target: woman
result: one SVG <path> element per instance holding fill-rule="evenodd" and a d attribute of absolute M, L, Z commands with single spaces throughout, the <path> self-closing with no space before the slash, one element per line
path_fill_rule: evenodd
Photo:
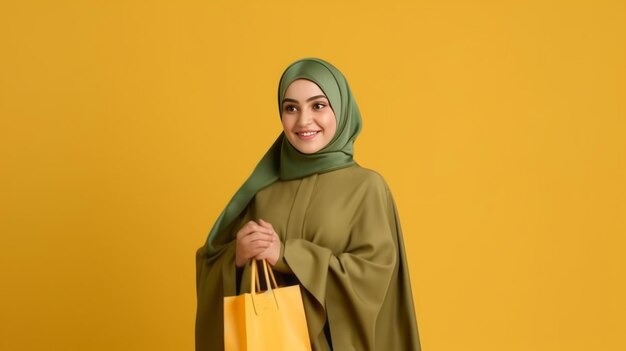
<path fill-rule="evenodd" d="M 197 291 L 196 350 L 223 350 L 223 297 L 249 291 L 246 263 L 251 259 L 265 259 L 274 267 L 280 285 L 301 284 L 305 311 L 313 350 L 420 350 L 406 259 L 401 231 L 393 199 L 383 178 L 375 172 L 360 167 L 353 160 L 353 144 L 361 128 L 361 117 L 346 80 L 335 67 L 320 59 L 304 59 L 291 64 L 281 76 L 278 94 L 279 109 L 284 130 L 221 214 L 210 233 L 207 242 L 197 253 Z"/>

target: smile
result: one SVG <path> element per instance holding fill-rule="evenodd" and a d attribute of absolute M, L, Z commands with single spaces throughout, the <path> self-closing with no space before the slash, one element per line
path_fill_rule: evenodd
<path fill-rule="evenodd" d="M 317 134 L 320 131 L 309 131 L 305 132 L 300 132 L 295 134 L 297 134 L 303 136 L 309 136 Z"/>
<path fill-rule="evenodd" d="M 321 132 L 322 131 L 303 131 L 301 132 L 296 132 L 295 134 L 302 140 L 306 140 L 314 138 L 317 134 Z"/>

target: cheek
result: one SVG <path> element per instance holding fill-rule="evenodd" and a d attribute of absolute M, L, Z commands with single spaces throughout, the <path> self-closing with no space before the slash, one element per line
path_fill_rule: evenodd
<path fill-rule="evenodd" d="M 336 119 L 334 113 L 329 113 L 326 117 L 325 115 L 324 124 L 324 128 L 327 133 L 329 138 L 333 137 L 336 131 Z"/>
<path fill-rule="evenodd" d="M 290 119 L 283 116 L 281 119 L 281 123 L 284 131 L 289 131 L 291 129 L 292 125 L 290 125 Z"/>

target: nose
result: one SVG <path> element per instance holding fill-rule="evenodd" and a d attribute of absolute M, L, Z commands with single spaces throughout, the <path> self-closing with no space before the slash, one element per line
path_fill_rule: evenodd
<path fill-rule="evenodd" d="M 310 125 L 312 122 L 312 113 L 308 111 L 304 110 L 306 111 L 303 111 L 299 114 L 297 122 L 298 126 L 303 127 Z"/>

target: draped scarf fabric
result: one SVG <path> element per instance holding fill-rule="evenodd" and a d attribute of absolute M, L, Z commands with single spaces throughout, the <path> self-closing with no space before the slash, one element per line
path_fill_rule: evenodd
<path fill-rule="evenodd" d="M 209 254 L 216 249 L 215 243 L 225 241 L 226 230 L 229 226 L 245 209 L 258 191 L 280 179 L 287 180 L 302 178 L 317 173 L 322 173 L 354 165 L 353 156 L 353 144 L 361 129 L 361 116 L 346 80 L 342 73 L 331 64 L 320 59 L 308 58 L 293 62 L 285 71 L 280 80 L 278 91 L 278 107 L 280 112 L 285 92 L 291 83 L 298 79 L 307 79 L 317 84 L 327 97 L 336 117 L 337 127 L 336 132 L 330 143 L 316 153 L 310 154 L 301 153 L 291 145 L 282 132 L 255 168 L 251 175 L 238 190 L 217 219 L 208 236 L 207 243 L 207 250 Z"/>

